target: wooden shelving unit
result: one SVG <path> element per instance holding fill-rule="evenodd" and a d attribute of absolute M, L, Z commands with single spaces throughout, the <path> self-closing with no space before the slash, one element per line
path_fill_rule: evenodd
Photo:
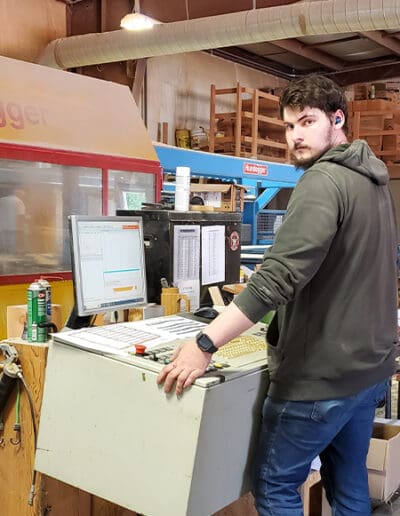
<path fill-rule="evenodd" d="M 349 103 L 349 109 L 350 133 L 351 139 L 356 139 L 360 138 L 366 140 L 375 154 L 387 163 L 400 160 L 400 108 L 398 104 L 390 101 L 379 99 L 366 100 L 356 101 Z"/>
<path fill-rule="evenodd" d="M 211 84 L 210 109 L 210 122 L 209 151 L 242 157 L 280 162 L 289 162 L 289 153 L 285 138 L 285 131 L 283 122 L 279 118 L 279 97 L 255 89 L 242 86 L 238 83 L 235 88 L 217 89 L 215 85 Z M 226 111 L 216 109 L 216 104 L 226 107 Z"/>

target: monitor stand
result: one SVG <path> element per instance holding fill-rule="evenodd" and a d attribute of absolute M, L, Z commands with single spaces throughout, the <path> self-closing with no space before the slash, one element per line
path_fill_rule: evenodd
<path fill-rule="evenodd" d="M 64 329 L 79 329 L 89 327 L 93 321 L 94 315 L 83 316 L 79 316 L 77 308 L 75 304 L 74 304 L 73 308 L 66 322 Z"/>

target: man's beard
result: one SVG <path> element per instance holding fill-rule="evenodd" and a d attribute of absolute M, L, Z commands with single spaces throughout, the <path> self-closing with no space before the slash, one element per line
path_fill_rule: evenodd
<path fill-rule="evenodd" d="M 293 162 L 296 169 L 302 169 L 306 170 L 310 168 L 315 162 L 329 150 L 333 147 L 332 138 L 332 132 L 333 134 L 332 128 L 329 128 L 328 134 L 326 136 L 327 145 L 321 150 L 317 153 L 307 158 L 296 158 L 293 154 Z"/>
<path fill-rule="evenodd" d="M 310 156 L 309 158 L 301 158 L 297 159 L 294 155 L 293 160 L 295 168 L 298 169 L 302 169 L 306 170 L 310 168 L 330 147 L 328 147 L 322 151 L 317 155 Z"/>

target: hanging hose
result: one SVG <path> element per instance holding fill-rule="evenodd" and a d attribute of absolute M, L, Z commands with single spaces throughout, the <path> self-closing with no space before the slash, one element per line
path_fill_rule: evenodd
<path fill-rule="evenodd" d="M 0 344 L 0 351 L 6 356 L 6 360 L 0 364 L 3 370 L 0 376 L 0 445 L 4 444 L 4 439 L 3 434 L 4 430 L 3 415 L 3 410 L 14 387 L 16 382 L 18 387 L 16 399 L 16 407 L 14 429 L 16 433 L 16 439 L 9 439 L 14 446 L 20 444 L 21 440 L 20 404 L 21 400 L 20 383 L 16 381 L 19 379 L 23 386 L 26 392 L 29 404 L 33 428 L 34 454 L 36 453 L 37 439 L 37 430 L 35 410 L 32 395 L 23 375 L 21 367 L 16 363 L 18 359 L 18 354 L 16 350 L 13 346 L 6 344 Z M 28 503 L 31 507 L 34 502 L 36 478 L 36 471 L 33 469 L 32 477 L 32 481 L 28 499 Z M 48 323 L 47 327 L 51 328 L 53 331 L 57 331 L 56 326 L 52 323 Z"/>
<path fill-rule="evenodd" d="M 0 412 L 0 446 L 4 446 L 4 429 L 3 414 L 4 413 Z"/>
<path fill-rule="evenodd" d="M 29 388 L 21 371 L 19 371 L 18 376 L 22 383 L 25 389 L 28 399 L 30 409 L 33 428 L 34 438 L 34 454 L 36 453 L 37 439 L 37 429 L 33 399 Z M 36 474 L 36 470 L 33 470 L 32 477 L 32 481 L 28 499 L 28 505 L 32 506 L 35 494 Z"/>
<path fill-rule="evenodd" d="M 17 380 L 18 374 L 20 371 L 20 367 L 13 362 L 11 363 L 6 363 L 3 368 L 3 372 L 0 378 L 0 412 L 3 412 L 4 408 L 13 389 Z"/>
<path fill-rule="evenodd" d="M 15 415 L 15 422 L 13 428 L 16 434 L 16 438 L 10 438 L 10 443 L 14 445 L 19 445 L 21 442 L 21 434 L 20 413 L 20 384 L 18 381 L 17 386 L 17 394 L 16 398 Z"/>

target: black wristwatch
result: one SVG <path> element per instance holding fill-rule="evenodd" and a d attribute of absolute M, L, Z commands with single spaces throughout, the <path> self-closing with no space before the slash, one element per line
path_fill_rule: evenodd
<path fill-rule="evenodd" d="M 198 346 L 202 351 L 210 353 L 214 353 L 218 351 L 218 349 L 208 335 L 204 334 L 201 330 L 196 336 L 195 339 Z"/>

